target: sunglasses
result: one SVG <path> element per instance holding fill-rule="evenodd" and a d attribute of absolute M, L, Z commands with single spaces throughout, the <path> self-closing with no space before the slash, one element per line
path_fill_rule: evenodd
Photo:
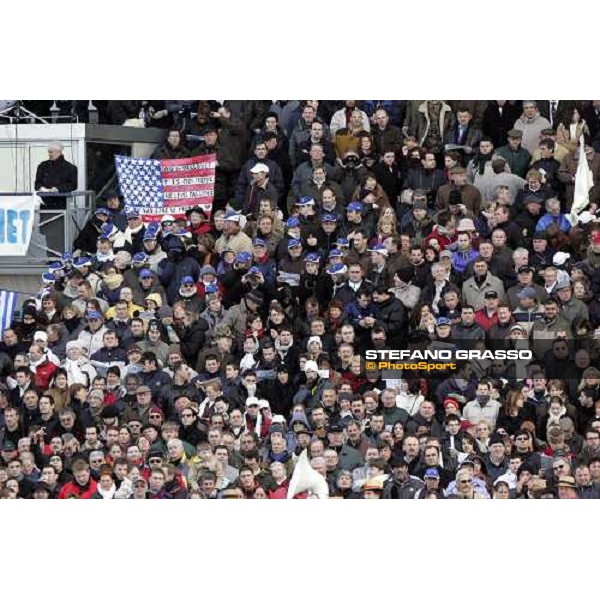
<path fill-rule="evenodd" d="M 461 480 L 458 482 L 462 484 L 467 483 L 472 483 L 473 481 L 472 479 L 469 479 L 465 480 Z"/>
<path fill-rule="evenodd" d="M 150 459 L 149 461 L 149 464 L 158 464 L 162 463 L 162 459 L 158 458 L 154 459 Z"/>

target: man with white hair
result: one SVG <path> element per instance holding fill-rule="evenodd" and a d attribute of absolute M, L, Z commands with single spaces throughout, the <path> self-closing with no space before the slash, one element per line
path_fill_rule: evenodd
<path fill-rule="evenodd" d="M 42 162 L 38 165 L 34 187 L 36 191 L 50 193 L 66 193 L 71 192 L 77 189 L 77 167 L 65 159 L 63 152 L 63 146 L 58 142 L 51 142 L 48 147 L 48 154 L 49 160 Z M 43 200 L 46 209 L 62 209 L 66 207 L 65 197 L 49 197 Z"/>

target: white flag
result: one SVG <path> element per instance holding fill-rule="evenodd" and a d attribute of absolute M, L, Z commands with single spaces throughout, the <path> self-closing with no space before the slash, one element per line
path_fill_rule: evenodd
<path fill-rule="evenodd" d="M 578 165 L 575 177 L 574 199 L 573 204 L 573 210 L 577 215 L 586 207 L 589 202 L 589 191 L 593 186 L 593 178 L 587 160 L 585 153 L 585 147 L 583 134 L 580 139 Z"/>

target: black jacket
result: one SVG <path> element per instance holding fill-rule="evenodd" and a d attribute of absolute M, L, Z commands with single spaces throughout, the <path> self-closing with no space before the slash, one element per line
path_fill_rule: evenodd
<path fill-rule="evenodd" d="M 497 148 L 507 143 L 508 135 L 508 131 L 514 128 L 515 121 L 518 119 L 522 112 L 519 106 L 506 103 L 503 108 L 501 116 L 497 101 L 490 101 L 484 113 L 482 129 L 485 136 L 491 137 L 495 147 Z"/>
<path fill-rule="evenodd" d="M 387 335 L 387 344 L 394 348 L 401 349 L 405 347 L 406 343 L 408 321 L 405 306 L 396 298 L 391 296 L 387 300 L 376 305 L 376 312 L 377 322 L 383 326 Z"/>
<path fill-rule="evenodd" d="M 71 192 L 77 189 L 77 167 L 61 156 L 57 159 L 44 161 L 38 165 L 34 188 L 38 190 L 43 187 L 48 188 L 56 187 L 59 192 Z"/>

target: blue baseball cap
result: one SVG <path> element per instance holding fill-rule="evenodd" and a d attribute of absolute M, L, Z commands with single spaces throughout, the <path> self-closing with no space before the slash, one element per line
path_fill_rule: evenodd
<path fill-rule="evenodd" d="M 148 230 L 144 233 L 143 240 L 144 241 L 153 241 L 157 239 L 157 235 L 154 231 L 150 231 Z"/>
<path fill-rule="evenodd" d="M 54 274 L 47 272 L 49 273 L 44 273 L 41 275 L 43 283 L 52 283 L 56 282 L 56 278 Z"/>
<path fill-rule="evenodd" d="M 301 206 L 305 206 L 313 204 L 315 204 L 315 199 L 309 196 L 303 196 L 297 200 L 295 204 Z"/>
<path fill-rule="evenodd" d="M 328 267 L 326 271 L 327 274 L 331 275 L 335 275 L 342 274 L 347 272 L 347 268 L 345 264 L 341 263 L 336 263 L 338 264 L 333 264 Z"/>
<path fill-rule="evenodd" d="M 97 311 L 91 311 L 87 313 L 87 319 L 92 320 L 92 319 L 96 320 L 100 320 L 103 319 L 103 314 Z"/>
<path fill-rule="evenodd" d="M 356 211 L 361 212 L 363 208 L 363 207 L 362 203 L 358 202 L 350 202 L 346 208 L 346 211 Z"/>
<path fill-rule="evenodd" d="M 143 264 L 143 263 L 147 262 L 149 258 L 147 254 L 143 252 L 138 252 L 133 255 L 132 259 L 133 263 Z"/>
<path fill-rule="evenodd" d="M 437 468 L 429 468 L 425 470 L 424 478 L 440 479 L 440 477 L 439 472 Z"/>
<path fill-rule="evenodd" d="M 248 270 L 248 274 L 250 275 L 255 274 L 261 274 L 260 270 L 258 267 L 254 266 Z"/>
<path fill-rule="evenodd" d="M 341 258 L 343 257 L 343 253 L 339 249 L 335 248 L 331 250 L 330 251 L 328 255 L 329 258 Z"/>
<path fill-rule="evenodd" d="M 87 257 L 79 257 L 74 261 L 74 265 L 77 267 L 91 266 L 92 262 L 91 258 Z"/>
<path fill-rule="evenodd" d="M 48 265 L 48 269 L 50 273 L 54 273 L 54 272 L 62 270 L 63 266 L 60 262 L 53 262 Z"/>
<path fill-rule="evenodd" d="M 109 236 L 115 233 L 116 233 L 117 229 L 112 223 L 104 223 L 106 224 L 102 225 L 101 230 L 102 234 Z"/>
<path fill-rule="evenodd" d="M 185 285 L 194 284 L 194 280 L 193 279 L 191 276 L 184 276 L 180 281 L 180 285 Z"/>
<path fill-rule="evenodd" d="M 103 214 L 107 216 L 110 216 L 111 214 L 108 208 L 100 206 L 95 208 L 95 214 Z"/>
<path fill-rule="evenodd" d="M 139 218 L 140 214 L 138 210 L 134 208 L 130 208 L 126 210 L 126 215 L 127 219 L 134 218 Z"/>
<path fill-rule="evenodd" d="M 288 240 L 288 249 L 294 248 L 302 245 L 299 239 L 292 238 Z"/>
<path fill-rule="evenodd" d="M 310 253 L 305 256 L 305 262 L 315 263 L 319 263 L 321 259 L 321 257 L 316 253 Z"/>
<path fill-rule="evenodd" d="M 377 244 L 370 248 L 370 252 L 374 252 L 382 254 L 386 257 L 388 255 L 388 251 L 384 244 Z"/>
<path fill-rule="evenodd" d="M 237 263 L 243 263 L 248 262 L 252 260 L 252 254 L 248 252 L 243 251 L 236 254 L 235 261 Z"/>
<path fill-rule="evenodd" d="M 67 252 L 66 252 L 62 254 L 62 261 L 65 262 L 72 262 L 73 258 L 71 253 Z"/>
<path fill-rule="evenodd" d="M 334 213 L 323 213 L 320 218 L 321 222 L 336 222 L 337 220 L 337 215 Z"/>
<path fill-rule="evenodd" d="M 298 227 L 300 226 L 300 222 L 298 218 L 296 217 L 290 217 L 287 222 L 287 227 L 289 228 Z"/>
<path fill-rule="evenodd" d="M 252 245 L 255 246 L 265 246 L 267 245 L 264 239 L 256 237 L 252 241 Z"/>
<path fill-rule="evenodd" d="M 138 276 L 141 278 L 154 277 L 154 275 L 151 270 L 147 269 L 141 269 Z"/>
<path fill-rule="evenodd" d="M 448 325 L 446 326 L 451 326 L 451 321 L 449 318 L 445 317 L 439 317 L 436 322 L 436 325 L 439 326 Z"/>
<path fill-rule="evenodd" d="M 346 238 L 338 238 L 335 244 L 336 246 L 341 247 L 348 247 L 349 249 L 350 244 L 348 239 Z"/>
<path fill-rule="evenodd" d="M 228 221 L 239 222 L 240 220 L 241 215 L 237 212 L 233 210 L 228 210 L 225 215 L 224 217 L 224 221 Z"/>

